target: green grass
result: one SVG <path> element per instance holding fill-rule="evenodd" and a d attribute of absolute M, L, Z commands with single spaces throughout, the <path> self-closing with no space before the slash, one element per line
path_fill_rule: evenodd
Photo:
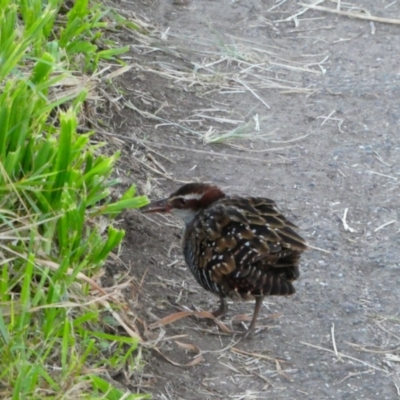
<path fill-rule="evenodd" d="M 72 10 L 66 10 L 62 0 L 0 0 L 0 398 L 5 399 L 138 399 L 146 397 L 127 393 L 114 387 L 105 377 L 104 371 L 125 369 L 131 371 L 141 367 L 137 339 L 110 332 L 109 323 L 102 317 L 113 318 L 106 308 L 111 306 L 118 312 L 118 304 L 97 300 L 103 293 L 97 293 L 89 278 L 99 272 L 112 251 L 121 244 L 125 232 L 112 226 L 112 221 L 123 209 L 140 207 L 148 203 L 146 198 L 136 196 L 134 185 L 118 201 L 110 202 L 111 188 L 119 182 L 112 179 L 112 173 L 119 154 L 108 156 L 102 154 L 102 145 L 91 143 L 91 133 L 77 134 L 78 117 L 87 95 L 85 88 L 67 96 L 54 96 L 54 88 L 66 78 L 90 71 L 94 72 L 103 61 L 111 59 L 128 50 L 111 44 L 103 38 L 107 10 L 100 5 L 83 0 L 75 0 Z"/>

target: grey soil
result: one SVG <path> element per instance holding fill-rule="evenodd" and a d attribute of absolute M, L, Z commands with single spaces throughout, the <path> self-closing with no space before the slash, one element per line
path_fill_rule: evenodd
<path fill-rule="evenodd" d="M 394 399 L 400 397 L 400 261 L 400 132 L 400 26 L 363 20 L 312 10 L 298 16 L 299 26 L 292 21 L 280 22 L 302 9 L 298 2 L 289 0 L 268 12 L 278 1 L 191 0 L 186 6 L 175 5 L 171 0 L 151 1 L 116 2 L 115 6 L 149 21 L 162 33 L 168 32 L 164 41 L 155 33 L 154 43 L 143 47 L 121 35 L 122 44 L 132 44 L 133 69 L 119 79 L 127 100 L 143 113 L 124 107 L 114 119 L 116 133 L 170 145 L 237 155 L 243 158 L 223 158 L 212 155 L 150 146 L 158 154 L 141 145 L 127 145 L 121 164 L 121 174 L 126 184 L 137 182 L 139 190 L 153 199 L 167 195 L 185 181 L 212 181 L 233 194 L 271 197 L 277 201 L 287 216 L 301 228 L 300 232 L 312 245 L 326 251 L 312 249 L 304 254 L 301 265 L 301 278 L 295 283 L 297 294 L 287 298 L 269 297 L 264 304 L 258 326 L 268 326 L 251 340 L 235 343 L 239 335 L 224 335 L 205 319 L 189 317 L 155 330 L 143 332 L 144 340 L 154 340 L 163 335 L 156 345 L 164 355 L 179 364 L 187 364 L 197 356 L 175 342 L 194 344 L 202 353 L 203 361 L 191 367 L 176 367 L 154 351 L 143 350 L 144 364 L 141 372 L 127 379 L 122 374 L 114 377 L 134 392 L 151 393 L 155 399 L 341 399 Z M 199 287 L 184 264 L 180 249 L 180 231 L 175 221 L 152 215 L 152 221 L 133 212 L 125 214 L 126 239 L 120 256 L 129 273 L 143 284 L 132 301 L 134 313 L 149 325 L 159 319 L 184 309 L 213 310 L 218 300 Z M 204 145 L 198 135 L 184 130 L 180 125 L 204 134 L 211 127 L 221 132 L 231 130 L 240 124 L 215 121 L 216 117 L 237 121 L 251 121 L 257 113 L 262 133 L 275 132 L 269 141 L 250 140 L 234 143 L 252 151 L 235 148 L 226 144 Z M 156 73 L 168 70 L 189 72 L 223 58 L 227 60 L 207 68 L 230 78 L 217 83 L 190 85 L 190 80 L 166 78 Z M 400 19 L 400 2 L 359 0 L 358 4 L 378 16 Z M 230 329 L 241 331 L 244 327 L 231 322 L 234 316 L 253 313 L 252 303 L 232 303 L 225 323 Z M 287 93 L 261 85 L 263 77 L 273 82 L 285 80 L 298 93 Z M 253 65 L 262 58 L 274 61 L 266 72 Z M 148 166 L 161 171 L 148 155 L 165 167 L 169 179 L 150 170 Z M 254 92 L 242 85 L 240 94 L 236 89 L 241 81 L 247 84 Z M 322 6 L 336 8 L 336 3 L 325 1 Z M 346 208 L 348 231 L 342 220 Z M 280 67 L 279 63 L 296 67 L 291 69 Z M 158 115 L 158 121 L 142 112 Z M 235 348 L 251 354 L 240 355 Z"/>

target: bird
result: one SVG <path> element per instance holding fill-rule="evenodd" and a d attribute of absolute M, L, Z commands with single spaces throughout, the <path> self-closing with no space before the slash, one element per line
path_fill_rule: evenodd
<path fill-rule="evenodd" d="M 161 200 L 153 201 L 142 210 L 143 213 L 172 213 L 184 222 L 183 244 L 183 253 L 186 263 L 198 283 L 206 290 L 220 296 L 219 308 L 212 312 L 214 319 L 224 315 L 228 312 L 227 298 L 235 300 L 255 300 L 253 316 L 249 327 L 243 336 L 248 339 L 253 336 L 257 320 L 264 297 L 274 295 L 288 296 L 296 293 L 293 283 L 299 276 L 299 263 L 301 254 L 307 249 L 307 243 L 295 230 L 299 228 L 283 216 L 278 210 L 275 202 L 269 198 L 228 196 L 217 186 L 211 183 L 195 183 L 186 183 L 168 197 Z"/>

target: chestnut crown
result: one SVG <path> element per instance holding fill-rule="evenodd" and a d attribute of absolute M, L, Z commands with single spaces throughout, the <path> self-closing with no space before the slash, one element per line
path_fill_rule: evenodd
<path fill-rule="evenodd" d="M 226 196 L 217 186 L 211 184 L 201 183 L 190 183 L 185 185 L 180 188 L 175 192 L 170 195 L 168 199 L 174 209 L 175 208 L 181 209 L 184 208 L 199 209 L 206 208 L 214 202 Z"/>

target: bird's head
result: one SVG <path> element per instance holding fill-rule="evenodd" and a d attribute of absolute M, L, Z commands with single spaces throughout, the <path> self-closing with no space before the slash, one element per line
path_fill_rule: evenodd
<path fill-rule="evenodd" d="M 199 212 L 225 196 L 221 189 L 214 185 L 205 183 L 190 183 L 184 185 L 175 192 L 171 194 L 168 198 L 152 202 L 141 210 L 145 213 L 161 212 L 162 213 L 171 212 L 173 213 L 187 224 L 189 224 L 196 216 Z"/>

